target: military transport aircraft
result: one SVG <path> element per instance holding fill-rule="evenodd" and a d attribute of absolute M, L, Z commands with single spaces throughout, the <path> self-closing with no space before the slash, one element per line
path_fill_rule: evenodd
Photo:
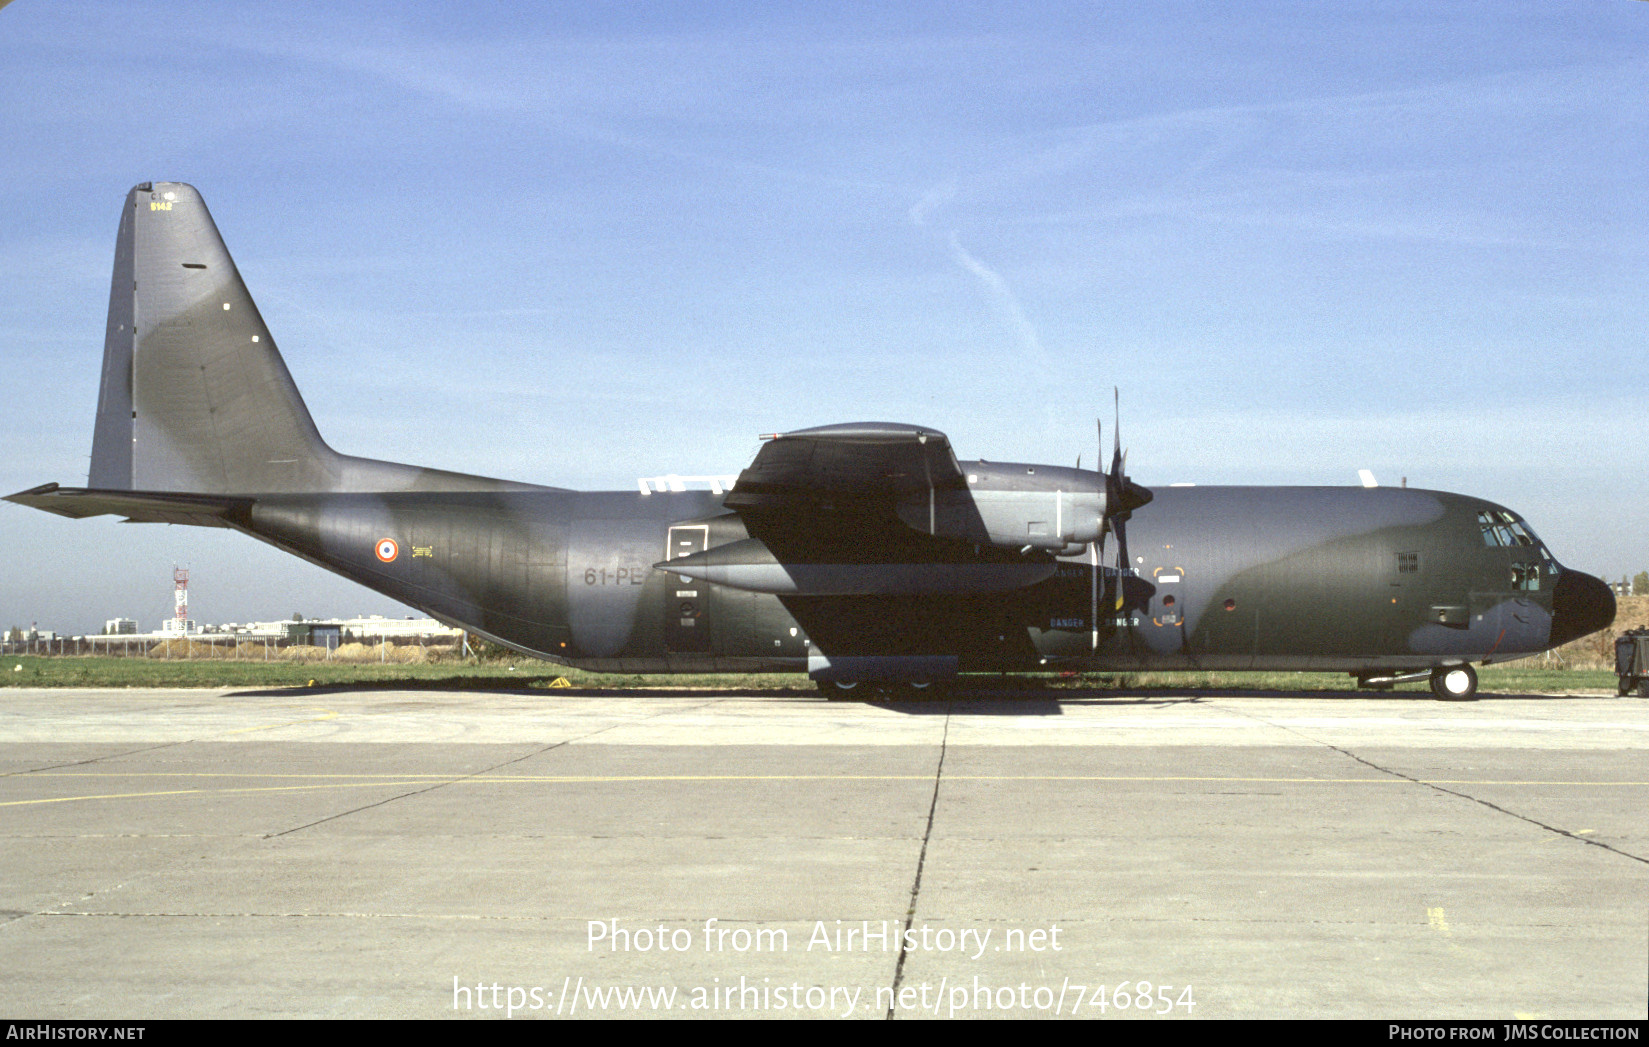
<path fill-rule="evenodd" d="M 862 422 L 772 434 L 730 488 L 584 493 L 341 455 L 323 442 L 198 192 L 184 183 L 142 183 L 128 194 L 119 227 L 88 487 L 40 486 L 8 500 L 74 518 L 113 513 L 133 521 L 231 527 L 522 653 L 599 671 L 808 671 L 828 694 L 857 687 L 919 688 L 976 672 L 1167 669 L 1344 671 L 1373 687 L 1428 677 L 1439 698 L 1471 698 L 1477 686 L 1473 665 L 1547 650 L 1610 624 L 1614 595 L 1600 579 L 1562 567 L 1518 514 L 1480 499 L 1428 490 L 1379 488 L 1142 487 L 1127 477 L 1116 437 L 1110 470 L 958 460 L 945 433 L 914 425 Z"/>

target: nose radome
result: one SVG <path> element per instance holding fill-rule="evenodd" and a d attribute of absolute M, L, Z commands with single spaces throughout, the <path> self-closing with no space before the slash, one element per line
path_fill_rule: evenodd
<path fill-rule="evenodd" d="M 1553 596 L 1553 616 L 1549 642 L 1551 646 L 1556 647 L 1609 626 L 1614 620 L 1616 609 L 1614 594 L 1608 585 L 1599 578 L 1573 570 L 1564 570 L 1558 579 Z"/>

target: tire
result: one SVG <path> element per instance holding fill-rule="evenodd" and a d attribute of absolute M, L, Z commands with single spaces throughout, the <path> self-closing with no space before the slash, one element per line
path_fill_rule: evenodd
<path fill-rule="evenodd" d="M 860 681 L 854 680 L 820 680 L 815 684 L 827 700 L 838 701 L 852 700 L 860 696 L 854 692 L 860 687 Z"/>
<path fill-rule="evenodd" d="M 885 684 L 880 688 L 891 700 L 924 701 L 936 700 L 946 695 L 947 688 L 944 683 L 931 680 L 918 680 Z"/>
<path fill-rule="evenodd" d="M 1475 701 L 1478 684 L 1477 674 L 1470 665 L 1437 667 L 1432 672 L 1430 684 L 1434 694 L 1440 701 Z"/>

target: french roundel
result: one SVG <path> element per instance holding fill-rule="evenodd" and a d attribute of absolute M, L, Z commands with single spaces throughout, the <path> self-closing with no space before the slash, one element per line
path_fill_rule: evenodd
<path fill-rule="evenodd" d="M 399 550 L 397 542 L 390 538 L 384 538 L 379 540 L 376 547 L 376 555 L 382 561 L 387 563 L 393 561 L 397 558 Z"/>

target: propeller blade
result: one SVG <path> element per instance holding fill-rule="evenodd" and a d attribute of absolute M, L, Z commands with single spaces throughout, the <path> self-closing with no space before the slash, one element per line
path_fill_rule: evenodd
<path fill-rule="evenodd" d="M 1118 540 L 1118 550 L 1115 609 L 1120 616 L 1125 602 L 1124 581 L 1130 566 L 1126 537 L 1125 519 L 1119 519 L 1116 528 Z"/>
<path fill-rule="evenodd" d="M 1091 614 L 1090 618 L 1091 634 L 1091 649 L 1097 653 L 1099 630 L 1099 587 L 1100 565 L 1102 559 L 1101 544 L 1103 537 L 1103 530 L 1099 539 L 1090 544 L 1091 570 Z"/>
<path fill-rule="evenodd" d="M 1114 386 L 1113 390 L 1114 398 L 1114 445 L 1113 464 L 1117 461 L 1120 454 L 1120 397 L 1119 388 Z"/>
<path fill-rule="evenodd" d="M 1114 388 L 1115 408 L 1117 416 L 1113 434 L 1113 452 L 1111 468 L 1106 477 L 1106 515 L 1120 522 L 1128 520 L 1133 509 L 1138 508 L 1150 502 L 1153 496 L 1149 490 L 1133 482 L 1126 474 L 1127 455 L 1120 446 L 1120 422 L 1119 391 Z"/>

